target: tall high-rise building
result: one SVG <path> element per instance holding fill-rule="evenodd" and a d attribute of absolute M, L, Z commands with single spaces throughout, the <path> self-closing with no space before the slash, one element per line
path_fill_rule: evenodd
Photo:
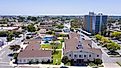
<path fill-rule="evenodd" d="M 95 34 L 102 32 L 105 28 L 106 30 L 107 17 L 109 16 L 105 15 L 104 15 L 101 13 L 97 15 L 93 12 L 89 12 L 89 15 L 85 15 L 84 17 L 83 30 L 84 30 L 90 33 Z"/>

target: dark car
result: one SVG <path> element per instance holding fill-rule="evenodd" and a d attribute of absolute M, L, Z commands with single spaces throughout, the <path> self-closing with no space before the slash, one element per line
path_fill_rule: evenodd
<path fill-rule="evenodd" d="M 69 67 L 63 66 L 59 67 L 62 68 L 67 68 Z"/>

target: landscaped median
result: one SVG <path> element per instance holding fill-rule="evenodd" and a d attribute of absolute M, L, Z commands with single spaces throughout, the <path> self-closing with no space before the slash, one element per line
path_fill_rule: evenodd
<path fill-rule="evenodd" d="M 121 49 L 120 45 L 112 41 L 105 37 L 98 34 L 95 36 L 97 41 L 101 44 L 102 47 L 105 47 L 110 51 L 106 53 L 111 56 L 113 55 L 114 57 L 116 55 L 120 56 L 120 54 L 116 51 Z"/>

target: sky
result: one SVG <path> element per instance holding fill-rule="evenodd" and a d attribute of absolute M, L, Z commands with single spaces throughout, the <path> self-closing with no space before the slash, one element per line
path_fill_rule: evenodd
<path fill-rule="evenodd" d="M 0 15 L 84 15 L 90 13 L 88 12 L 102 13 L 108 15 L 121 15 L 121 0 L 0 0 Z"/>

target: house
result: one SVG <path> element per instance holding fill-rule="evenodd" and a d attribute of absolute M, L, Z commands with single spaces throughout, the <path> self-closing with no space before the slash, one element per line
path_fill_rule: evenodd
<path fill-rule="evenodd" d="M 0 27 L 0 31 L 17 31 L 19 28 L 20 27 Z"/>
<path fill-rule="evenodd" d="M 46 32 L 46 29 L 40 29 L 40 34 L 46 34 L 47 30 Z"/>
<path fill-rule="evenodd" d="M 73 33 L 69 33 L 69 38 L 67 39 L 65 39 L 65 43 L 64 54 L 66 57 L 67 55 L 69 59 L 75 61 L 73 62 L 77 64 L 80 63 L 78 64 L 90 61 L 94 61 L 94 59 L 102 59 L 102 53 L 101 49 L 97 48 L 94 48 L 91 40 L 83 39 L 83 38 L 80 34 L 72 32 Z"/>
<path fill-rule="evenodd" d="M 51 30 L 53 29 L 53 25 L 56 24 L 52 21 L 48 21 L 46 20 L 42 22 L 41 22 L 39 26 L 40 29 L 44 29 Z"/>
<path fill-rule="evenodd" d="M 34 40 L 28 40 L 29 42 L 28 46 L 18 54 L 17 61 L 17 63 L 21 64 L 30 63 L 30 62 L 32 63 L 36 62 L 34 63 L 39 62 L 41 62 L 39 63 L 44 62 L 51 62 L 52 61 L 51 56 L 52 58 L 52 51 L 50 50 L 41 50 L 40 46 L 41 40 L 37 39 L 32 39 Z"/>
<path fill-rule="evenodd" d="M 68 23 L 64 23 L 64 26 L 63 31 L 67 33 L 71 32 L 70 31 L 71 26 L 70 22 Z"/>

